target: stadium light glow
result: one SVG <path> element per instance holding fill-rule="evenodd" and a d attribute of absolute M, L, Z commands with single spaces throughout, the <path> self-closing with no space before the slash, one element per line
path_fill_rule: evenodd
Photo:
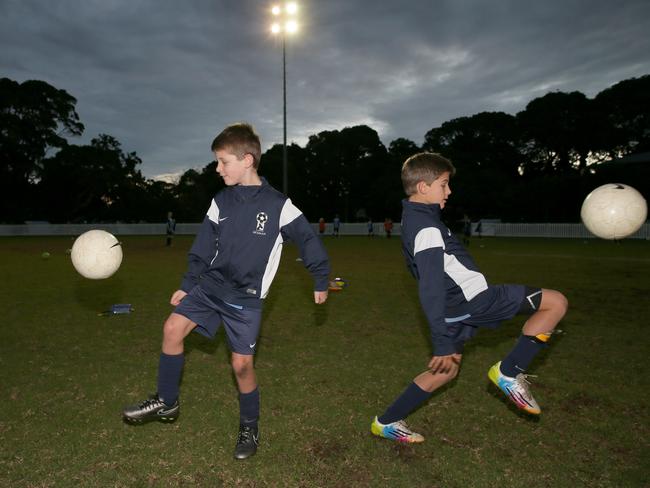
<path fill-rule="evenodd" d="M 293 20 L 291 20 L 286 22 L 285 27 L 285 31 L 288 33 L 294 33 L 297 31 L 298 27 L 297 22 Z"/>

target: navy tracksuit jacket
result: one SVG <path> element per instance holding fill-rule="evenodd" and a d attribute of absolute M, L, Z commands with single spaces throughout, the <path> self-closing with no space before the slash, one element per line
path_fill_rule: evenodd
<path fill-rule="evenodd" d="M 301 211 L 293 205 L 290 199 L 273 188 L 262 177 L 262 186 L 233 186 L 220 191 L 213 199 L 189 253 L 189 266 L 181 285 L 182 291 L 189 292 L 198 283 L 207 295 L 231 304 L 260 309 L 279 266 L 283 242 L 292 240 L 298 247 L 304 264 L 314 278 L 316 291 L 328 290 L 329 261 L 324 246 Z"/>
<path fill-rule="evenodd" d="M 440 219 L 440 206 L 436 204 L 424 204 L 403 200 L 402 228 L 402 247 L 409 270 L 418 281 L 418 287 L 420 302 L 428 321 L 436 355 L 447 355 L 456 352 L 454 343 L 458 338 L 449 337 L 448 330 L 451 324 L 458 323 L 471 311 L 470 301 L 489 288 L 487 282 L 467 251 Z"/>

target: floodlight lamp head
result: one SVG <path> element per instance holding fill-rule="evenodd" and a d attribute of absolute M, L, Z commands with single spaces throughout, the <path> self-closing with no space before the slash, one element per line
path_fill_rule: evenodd
<path fill-rule="evenodd" d="M 296 21 L 292 20 L 286 22 L 285 27 L 285 32 L 290 33 L 290 34 L 295 33 L 298 29 L 298 25 Z"/>
<path fill-rule="evenodd" d="M 287 13 L 287 14 L 292 15 L 296 14 L 296 13 L 298 9 L 297 3 L 293 2 L 290 2 L 286 4 L 285 9 Z"/>

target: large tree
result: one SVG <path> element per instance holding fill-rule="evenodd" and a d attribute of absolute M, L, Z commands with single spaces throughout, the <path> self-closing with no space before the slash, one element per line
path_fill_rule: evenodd
<path fill-rule="evenodd" d="M 325 131 L 310 137 L 306 148 L 304 185 L 307 197 L 320 208 L 319 215 L 329 220 L 337 213 L 343 221 L 352 221 L 366 217 L 368 209 L 379 207 L 385 199 L 385 189 L 374 184 L 377 175 L 383 173 L 390 164 L 387 150 L 380 140 L 376 131 L 365 125 L 347 127 L 340 131 Z"/>
<path fill-rule="evenodd" d="M 201 171 L 191 169 L 185 172 L 181 177 L 175 189 L 175 195 L 177 210 L 176 215 L 178 220 L 189 222 L 201 222 L 206 214 L 212 197 L 221 189 L 225 187 L 222 179 L 216 171 L 217 162 L 213 161 L 204 166 Z"/>
<path fill-rule="evenodd" d="M 612 157 L 620 156 L 632 153 L 646 152 L 650 151 L 650 74 L 640 77 L 622 81 L 599 93 L 595 98 L 600 118 L 605 120 L 609 123 L 610 129 L 606 135 L 607 148 Z"/>
<path fill-rule="evenodd" d="M 66 145 L 53 157 L 44 159 L 37 187 L 40 214 L 50 220 L 57 222 L 123 220 L 140 221 L 139 207 L 143 202 L 146 183 L 137 167 L 141 162 L 135 153 L 124 154 L 118 141 L 109 135 L 101 135 L 86 146 Z"/>
<path fill-rule="evenodd" d="M 583 93 L 575 91 L 570 93 L 552 92 L 529 102 L 524 111 L 517 114 L 517 119 L 520 125 L 524 143 L 522 147 L 527 156 L 527 161 L 523 172 L 547 174 L 564 173 L 574 170 L 584 171 L 588 164 L 590 156 L 595 156 L 603 147 L 603 135 L 606 131 L 605 121 L 599 116 L 597 107 L 594 101 L 586 97 Z"/>
<path fill-rule="evenodd" d="M 27 218 L 34 217 L 34 184 L 39 178 L 48 149 L 65 147 L 67 142 L 64 136 L 81 135 L 84 129 L 75 110 L 76 99 L 63 90 L 57 89 L 43 81 L 30 80 L 20 83 L 3 77 L 0 81 L 0 214 L 3 221 L 20 222 Z"/>
<path fill-rule="evenodd" d="M 310 218 L 317 219 L 317 216 L 311 216 L 307 213 L 310 211 L 309 200 L 305 190 L 306 169 L 305 166 L 305 150 L 295 143 L 291 143 L 287 148 L 287 165 L 288 187 L 288 195 L 297 206 Z M 260 166 L 258 170 L 260 175 L 266 178 L 269 183 L 279 191 L 283 191 L 283 144 L 275 144 L 262 155 Z"/>
<path fill-rule="evenodd" d="M 378 190 L 375 194 L 374 205 L 368 209 L 368 217 L 375 221 L 382 221 L 388 217 L 396 221 L 400 220 L 401 212 L 401 202 L 405 197 L 404 191 L 401 181 L 401 168 L 406 159 L 420 152 L 421 148 L 414 142 L 405 138 L 398 138 L 390 142 L 388 149 L 388 164 L 383 166 L 383 170 L 378 170 L 374 178 L 375 182 L 373 186 Z"/>
<path fill-rule="evenodd" d="M 522 156 L 519 150 L 520 133 L 515 118 L 508 114 L 500 112 L 484 112 L 468 117 L 461 117 L 444 123 L 426 133 L 424 146 L 425 150 L 439 153 L 451 160 L 457 169 L 457 175 L 450 184 L 453 192 L 446 215 L 456 222 L 461 221 L 465 213 L 473 220 L 481 218 L 507 215 L 511 215 L 516 208 L 513 202 L 519 183 L 519 168 L 522 163 Z"/>

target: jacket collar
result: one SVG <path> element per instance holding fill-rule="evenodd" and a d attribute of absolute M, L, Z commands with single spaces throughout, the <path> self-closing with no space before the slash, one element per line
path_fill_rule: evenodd
<path fill-rule="evenodd" d="M 269 186 L 268 182 L 265 178 L 260 176 L 261 181 L 261 185 L 237 185 L 230 187 L 236 197 L 241 200 L 248 200 L 254 198 L 264 189 Z"/>
<path fill-rule="evenodd" d="M 416 202 L 412 202 L 407 199 L 403 199 L 402 202 L 403 209 L 406 210 L 425 213 L 432 215 L 439 218 L 441 211 L 440 204 L 427 204 Z"/>

